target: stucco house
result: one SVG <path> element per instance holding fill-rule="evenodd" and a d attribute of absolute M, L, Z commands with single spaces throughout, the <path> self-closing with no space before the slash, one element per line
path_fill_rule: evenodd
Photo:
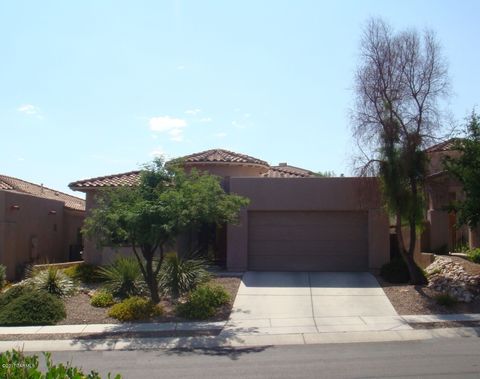
<path fill-rule="evenodd" d="M 376 178 L 329 178 L 317 177 L 310 171 L 283 163 L 276 166 L 270 166 L 267 162 L 250 156 L 221 149 L 214 149 L 182 157 L 186 171 L 192 168 L 206 171 L 219 176 L 226 191 L 249 197 L 250 205 L 240 213 L 240 225 L 228 225 L 216 228 L 215 233 L 216 248 L 215 257 L 231 271 L 258 270 L 285 271 L 360 271 L 377 270 L 390 259 L 389 220 L 382 208 L 378 184 Z M 86 193 L 86 214 L 95 206 L 95 195 L 99 189 L 109 187 L 134 186 L 138 183 L 140 170 L 82 180 L 69 184 L 71 189 Z M 86 240 L 84 250 L 84 260 L 94 264 L 105 264 L 118 253 L 128 254 L 130 249 L 126 247 L 115 251 L 110 248 L 99 249 L 93 241 Z M 182 238 L 179 244 L 192 242 Z"/>
<path fill-rule="evenodd" d="M 428 174 L 426 183 L 427 199 L 427 212 L 426 216 L 427 222 L 426 229 L 422 236 L 421 243 L 421 250 L 429 252 L 445 252 L 452 251 L 456 248 L 462 245 L 468 245 L 471 247 L 475 247 L 479 246 L 479 229 L 471 230 L 466 226 L 456 227 L 457 218 L 455 213 L 447 209 L 450 204 L 456 200 L 463 200 L 465 195 L 461 183 L 446 172 L 443 165 L 443 159 L 447 156 L 454 157 L 458 157 L 460 153 L 455 147 L 456 139 L 451 139 L 426 149 L 429 160 Z"/>
<path fill-rule="evenodd" d="M 5 175 L 0 175 L 0 264 L 7 266 L 7 277 L 10 281 L 15 278 L 17 271 L 26 264 L 63 262 L 75 259 L 80 259 L 79 253 L 82 248 L 82 240 L 80 232 L 85 216 L 85 203 L 83 199 L 60 192 L 43 186 Z"/>

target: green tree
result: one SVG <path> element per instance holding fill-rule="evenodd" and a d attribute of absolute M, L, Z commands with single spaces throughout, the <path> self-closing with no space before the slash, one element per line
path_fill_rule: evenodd
<path fill-rule="evenodd" d="M 465 224 L 472 228 L 476 227 L 480 220 L 480 118 L 476 113 L 474 109 L 471 114 L 467 119 L 465 138 L 455 140 L 453 148 L 461 153 L 458 157 L 446 157 L 444 163 L 446 170 L 459 180 L 463 186 L 466 197 L 464 201 L 459 201 L 453 205 L 459 216 L 459 224 Z"/>
<path fill-rule="evenodd" d="M 365 30 L 361 44 L 361 59 L 355 80 L 356 105 L 353 114 L 354 134 L 361 152 L 361 164 L 360 171 L 362 175 L 378 175 L 386 208 L 395 221 L 400 253 L 408 266 L 411 282 L 417 284 L 425 284 L 426 280 L 421 270 L 414 261 L 414 253 L 418 229 L 424 224 L 424 184 L 427 173 L 427 159 L 424 149 L 429 140 L 440 133 L 442 114 L 439 110 L 439 100 L 448 93 L 448 80 L 447 69 L 440 53 L 440 48 L 432 32 L 426 31 L 421 35 L 413 29 L 396 33 L 382 20 L 372 19 Z M 403 237 L 403 230 L 406 225 L 409 231 L 409 242 L 407 247 Z"/>
<path fill-rule="evenodd" d="M 314 173 L 315 176 L 322 177 L 336 177 L 336 175 L 334 171 L 330 171 L 326 170 L 328 171 L 321 171 Z"/>
<path fill-rule="evenodd" d="M 87 237 L 96 240 L 99 246 L 109 246 L 130 245 L 150 292 L 152 301 L 156 303 L 160 301 L 157 277 L 164 259 L 165 249 L 183 232 L 204 223 L 215 223 L 220 224 L 237 222 L 240 209 L 248 204 L 248 199 L 239 196 L 226 193 L 221 186 L 220 178 L 193 170 L 188 174 L 183 171 L 179 162 L 165 165 L 161 159 L 156 159 L 142 171 L 139 185 L 131 188 L 118 188 L 101 191 L 96 198 L 97 206 L 86 219 L 83 231 Z"/>

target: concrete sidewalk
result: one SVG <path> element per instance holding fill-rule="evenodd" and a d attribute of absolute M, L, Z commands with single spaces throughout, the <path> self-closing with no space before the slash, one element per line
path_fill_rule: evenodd
<path fill-rule="evenodd" d="M 180 332 L 214 330 L 222 330 L 226 324 L 226 321 L 218 322 L 198 322 L 142 323 L 120 324 L 87 324 L 65 325 L 41 326 L 11 327 L 0 327 L 0 335 L 37 335 L 41 338 L 41 335 L 62 334 L 71 334 L 88 335 L 104 333 L 111 333 L 160 332 Z"/>
<path fill-rule="evenodd" d="M 348 333 L 344 332 L 276 335 L 259 335 L 200 337 L 137 338 L 108 339 L 68 340 L 52 340 L 0 341 L 0 351 L 12 349 L 22 350 L 26 352 L 59 351 L 149 350 L 168 349 L 212 349 L 245 347 L 314 344 L 377 342 L 404 341 L 422 340 L 440 338 L 456 338 L 463 337 L 474 338 L 480 336 L 480 327 L 475 328 L 448 328 L 415 330 L 354 332 Z"/>
<path fill-rule="evenodd" d="M 229 320 L 230 321 L 208 322 L 149 323 L 113 324 L 88 324 L 16 327 L 0 327 L 0 335 L 37 335 L 40 339 L 42 335 L 63 334 L 70 334 L 91 335 L 104 333 L 153 332 L 159 332 L 180 331 L 184 332 L 193 331 L 222 331 L 223 336 L 246 335 L 277 335 L 300 334 L 318 334 L 342 332 L 380 331 L 371 326 L 380 325 L 384 326 L 395 322 L 408 323 L 422 323 L 480 321 L 480 314 L 443 314 L 436 315 L 373 316 L 326 318 L 317 318 L 317 327 L 303 330 L 298 325 L 309 323 L 309 319 L 266 319 L 249 320 L 250 326 L 246 328 L 245 323 L 241 326 L 241 322 Z M 402 330 L 411 330 L 410 326 L 408 329 L 392 328 L 391 331 Z M 293 326 L 287 325 L 291 323 L 295 324 Z M 369 329 L 361 327 L 363 325 Z"/>
<path fill-rule="evenodd" d="M 307 333 L 297 326 L 291 327 L 251 330 L 243 331 L 230 327 L 224 322 L 157 323 L 119 324 L 75 325 L 65 325 L 30 327 L 0 327 L 0 335 L 15 335 L 14 340 L 0 341 L 0 352 L 14 348 L 29 351 L 71 351 L 94 350 L 123 350 L 177 348 L 211 348 L 303 344 L 349 343 L 366 342 L 424 340 L 422 339 L 457 337 L 480 337 L 480 327 L 428 329 L 407 329 L 377 330 L 358 328 L 356 323 L 344 325 L 354 330 L 339 330 L 338 325 L 324 325 L 324 328 L 317 327 L 316 331 L 309 328 Z M 461 321 L 480 321 L 480 314 L 448 314 L 446 315 L 424 315 L 390 316 L 398 318 L 396 322 L 423 323 Z M 148 332 L 189 331 L 207 331 L 223 331 L 215 336 L 169 337 L 148 338 Z M 145 338 L 136 336 L 135 338 L 119 338 L 121 333 L 146 333 Z M 46 335 L 72 335 L 72 339 L 46 339 Z M 371 320 L 362 316 L 362 322 L 367 323 L 371 321 L 375 324 L 385 324 L 392 320 Z M 22 335 L 39 337 L 32 340 L 21 340 Z M 106 338 L 100 338 L 102 333 L 114 334 Z M 119 337 L 115 338 L 115 333 L 119 333 Z M 266 321 L 257 320 L 259 324 Z"/>

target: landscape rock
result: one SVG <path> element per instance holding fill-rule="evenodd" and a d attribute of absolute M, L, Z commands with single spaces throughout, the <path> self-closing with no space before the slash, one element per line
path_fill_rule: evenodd
<path fill-rule="evenodd" d="M 428 287 L 439 292 L 448 294 L 453 297 L 458 301 L 468 303 L 472 301 L 475 297 L 480 295 L 480 275 L 469 275 L 460 264 L 455 263 L 451 258 L 443 256 L 436 256 L 434 262 L 425 269 L 429 279 Z"/>

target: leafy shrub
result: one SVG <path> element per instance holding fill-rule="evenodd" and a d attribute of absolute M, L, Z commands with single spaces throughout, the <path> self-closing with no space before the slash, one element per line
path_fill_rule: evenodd
<path fill-rule="evenodd" d="M 0 294 L 0 311 L 8 304 L 12 302 L 15 299 L 19 297 L 28 292 L 34 291 L 32 286 L 25 283 L 23 283 L 21 284 L 14 285 L 10 287 L 4 292 Z"/>
<path fill-rule="evenodd" d="M 92 297 L 90 303 L 92 306 L 97 307 L 108 307 L 112 306 L 115 302 L 112 294 L 106 291 L 102 290 L 101 291 L 97 291 Z"/>
<path fill-rule="evenodd" d="M 160 291 L 164 294 L 176 299 L 181 296 L 192 290 L 202 283 L 208 281 L 210 277 L 209 273 L 206 271 L 204 262 L 200 260 L 188 259 L 179 258 L 176 254 L 166 256 L 161 268 L 158 281 Z"/>
<path fill-rule="evenodd" d="M 32 290 L 25 286 L 22 290 L 15 290 L 21 292 L 20 296 L 13 299 L 0 309 L 0 325 L 8 326 L 23 325 L 51 325 L 56 323 L 66 317 L 65 307 L 62 301 L 57 297 L 45 291 Z"/>
<path fill-rule="evenodd" d="M 440 294 L 435 296 L 435 301 L 436 299 L 437 304 L 447 307 L 451 307 L 455 305 L 458 302 L 456 298 L 446 293 L 442 294 Z"/>
<path fill-rule="evenodd" d="M 0 354 L 0 377 L 8 379 L 32 378 L 71 379 L 101 379 L 98 373 L 93 371 L 86 375 L 80 368 L 71 366 L 70 363 L 54 365 L 52 362 L 50 353 L 44 353 L 46 371 L 42 373 L 39 368 L 39 360 L 37 355 L 26 356 L 22 352 L 15 350 L 9 350 Z M 122 379 L 118 373 L 113 379 Z M 112 378 L 109 372 L 107 378 Z"/>
<path fill-rule="evenodd" d="M 99 275 L 97 266 L 85 263 L 81 263 L 69 267 L 64 269 L 64 273 L 72 279 L 77 280 L 83 283 L 94 283 L 99 282 L 103 279 Z"/>
<path fill-rule="evenodd" d="M 480 265 L 480 248 L 475 248 L 477 249 L 470 250 L 467 252 L 467 256 L 469 260 L 475 263 L 479 263 Z"/>
<path fill-rule="evenodd" d="M 6 284 L 6 267 L 4 265 L 0 265 L 0 290 L 4 288 Z"/>
<path fill-rule="evenodd" d="M 29 273 L 30 278 L 27 280 L 35 289 L 40 290 L 44 290 L 54 295 L 59 296 L 67 296 L 73 293 L 75 289 L 75 286 L 72 280 L 61 270 L 55 267 L 51 266 L 47 268 L 40 271 L 34 270 Z"/>
<path fill-rule="evenodd" d="M 142 294 L 145 286 L 143 280 L 138 262 L 133 258 L 125 257 L 121 257 L 116 259 L 113 263 L 107 266 L 98 268 L 99 274 L 105 281 L 105 288 L 115 296 L 122 298 L 126 298 L 130 296 L 136 296 Z"/>
<path fill-rule="evenodd" d="M 230 301 L 230 297 L 227 291 L 222 286 L 218 285 L 207 284 L 199 287 L 190 293 L 185 303 L 178 304 L 176 310 L 178 315 L 190 319 L 205 319 L 214 316 L 218 309 L 220 307 Z"/>
<path fill-rule="evenodd" d="M 464 242 L 460 242 L 462 243 L 457 243 L 454 249 L 454 252 L 459 253 L 468 253 L 469 249 L 469 247 L 468 243 Z"/>
<path fill-rule="evenodd" d="M 410 280 L 410 276 L 407 265 L 401 257 L 394 259 L 387 263 L 382 266 L 380 272 L 381 277 L 386 281 L 392 283 L 406 283 Z"/>
<path fill-rule="evenodd" d="M 136 296 L 134 296 L 123 300 L 123 301 L 112 306 L 108 313 L 109 316 L 117 319 L 121 321 L 127 321 L 142 320 L 147 319 L 153 316 L 159 316 L 163 314 L 163 310 L 161 306 L 152 302 L 148 299 Z"/>

